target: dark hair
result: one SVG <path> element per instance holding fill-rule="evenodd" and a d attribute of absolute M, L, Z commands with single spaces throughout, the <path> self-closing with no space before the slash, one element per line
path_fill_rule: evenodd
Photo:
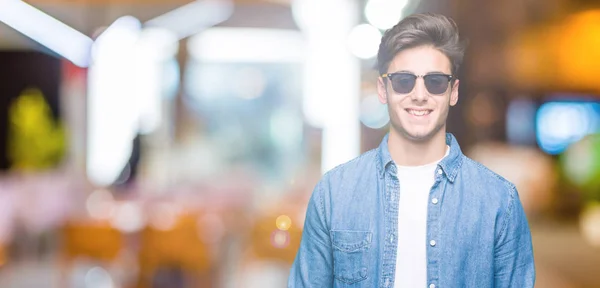
<path fill-rule="evenodd" d="M 452 67 L 452 74 L 455 76 L 462 62 L 466 43 L 460 41 L 458 27 L 454 21 L 450 18 L 443 15 L 428 13 L 410 15 L 403 19 L 392 28 L 386 31 L 383 36 L 380 44 L 377 59 L 377 66 L 380 74 L 387 73 L 390 63 L 397 54 L 404 50 L 420 46 L 427 45 L 432 46 L 447 56 L 451 63 Z"/>

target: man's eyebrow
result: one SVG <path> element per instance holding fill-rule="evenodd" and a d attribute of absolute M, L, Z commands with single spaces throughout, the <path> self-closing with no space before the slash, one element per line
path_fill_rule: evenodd
<path fill-rule="evenodd" d="M 429 72 L 425 75 L 434 74 L 447 74 L 447 73 L 440 71 L 432 71 L 430 72 Z"/>

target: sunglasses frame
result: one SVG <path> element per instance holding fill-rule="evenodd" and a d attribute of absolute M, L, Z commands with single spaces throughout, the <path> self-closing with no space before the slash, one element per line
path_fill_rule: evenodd
<path fill-rule="evenodd" d="M 441 73 L 434 73 L 422 75 L 417 75 L 413 73 L 407 72 L 396 72 L 392 73 L 385 73 L 380 76 L 384 79 L 388 79 L 393 82 L 392 78 L 397 75 L 406 75 L 406 74 L 415 76 L 416 77 L 415 81 L 415 85 L 413 86 L 412 90 L 406 93 L 399 93 L 400 94 L 408 94 L 412 92 L 416 86 L 416 79 L 421 78 L 426 79 L 423 77 L 430 76 L 443 76 L 447 77 L 450 84 L 450 87 L 452 87 L 454 80 L 457 79 L 454 75 Z M 427 91 L 431 94 L 436 95 L 441 95 L 445 93 L 448 89 L 447 89 L 443 92 L 438 94 L 432 93 L 431 93 L 427 87 L 426 86 Z M 393 89 L 393 85 L 392 83 L 392 88 L 394 92 L 398 93 L 395 89 Z"/>

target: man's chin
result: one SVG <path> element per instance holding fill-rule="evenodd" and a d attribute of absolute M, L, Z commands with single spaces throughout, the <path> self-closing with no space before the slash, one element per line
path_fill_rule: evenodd
<path fill-rule="evenodd" d="M 440 132 L 442 127 L 408 127 L 400 125 L 393 125 L 396 123 L 392 123 L 392 128 L 399 136 L 404 138 L 410 141 L 417 142 L 426 142 L 430 140 L 436 136 Z"/>
<path fill-rule="evenodd" d="M 432 133 L 412 133 L 409 132 L 405 133 L 405 135 L 409 140 L 417 142 L 425 142 L 431 139 L 433 135 Z"/>
<path fill-rule="evenodd" d="M 435 133 L 433 129 L 427 129 L 429 130 L 421 129 L 413 129 L 415 130 L 409 129 L 407 129 L 403 131 L 405 133 L 402 133 L 405 138 L 411 141 L 418 142 L 426 142 L 432 139 L 436 133 Z"/>

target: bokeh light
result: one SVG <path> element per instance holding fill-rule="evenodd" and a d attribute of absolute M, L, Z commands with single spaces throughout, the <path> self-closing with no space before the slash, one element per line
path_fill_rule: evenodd
<path fill-rule="evenodd" d="M 373 129 L 379 129 L 383 127 L 388 124 L 390 119 L 389 116 L 388 109 L 386 104 L 382 104 L 379 100 L 377 94 L 373 94 L 366 97 L 361 101 L 360 108 L 360 121 L 366 126 Z"/>
<path fill-rule="evenodd" d="M 374 26 L 380 29 L 385 30 L 390 28 L 394 26 L 401 19 L 403 15 L 403 11 L 409 2 L 409 0 L 371 0 L 366 4 L 365 11 L 365 15 L 368 21 Z"/>
<path fill-rule="evenodd" d="M 564 173 L 568 180 L 579 187 L 587 191 L 594 192 L 600 191 L 600 134 L 595 134 L 587 136 L 570 146 L 561 157 L 561 162 Z"/>
<path fill-rule="evenodd" d="M 104 269 L 100 267 L 94 267 L 87 272 L 85 276 L 85 288 L 111 288 L 115 287 L 112 279 L 110 274 Z"/>
<path fill-rule="evenodd" d="M 600 204 L 596 203 L 594 204 L 590 204 L 584 208 L 580 218 L 580 226 L 581 232 L 583 236 L 587 243 L 595 247 L 600 247 Z"/>
<path fill-rule="evenodd" d="M 86 208 L 88 213 L 92 218 L 100 220 L 104 220 L 108 219 L 113 215 L 115 208 L 114 200 L 112 194 L 108 190 L 102 189 L 98 189 L 89 195 L 86 201 Z"/>
<path fill-rule="evenodd" d="M 292 222 L 290 217 L 286 215 L 280 215 L 276 220 L 276 225 L 279 230 L 286 231 L 291 227 Z"/>
<path fill-rule="evenodd" d="M 112 226 L 126 233 L 132 233 L 141 230 L 145 223 L 141 206 L 139 203 L 135 202 L 127 201 L 128 202 L 118 203 L 116 207 L 115 212 L 112 218 L 110 219 Z"/>
<path fill-rule="evenodd" d="M 290 241 L 290 235 L 288 231 L 285 231 L 277 230 L 272 232 L 271 237 L 271 244 L 276 248 L 282 249 L 287 247 L 289 245 Z"/>
<path fill-rule="evenodd" d="M 149 216 L 149 224 L 155 229 L 163 231 L 167 231 L 173 229 L 177 221 L 178 217 L 180 213 L 179 208 L 175 204 L 171 203 L 156 203 L 153 207 Z"/>
<path fill-rule="evenodd" d="M 350 50 L 352 54 L 359 58 L 364 59 L 369 59 L 374 57 L 377 55 L 382 35 L 380 31 L 372 25 L 366 24 L 361 24 L 354 27 L 350 33 L 348 39 L 348 45 Z"/>
<path fill-rule="evenodd" d="M 568 146 L 584 137 L 584 136 L 598 131 L 600 120 L 600 103 L 582 102 L 549 102 L 542 105 L 537 112 L 537 140 L 541 149 L 550 154 L 558 154 L 564 151 Z"/>

